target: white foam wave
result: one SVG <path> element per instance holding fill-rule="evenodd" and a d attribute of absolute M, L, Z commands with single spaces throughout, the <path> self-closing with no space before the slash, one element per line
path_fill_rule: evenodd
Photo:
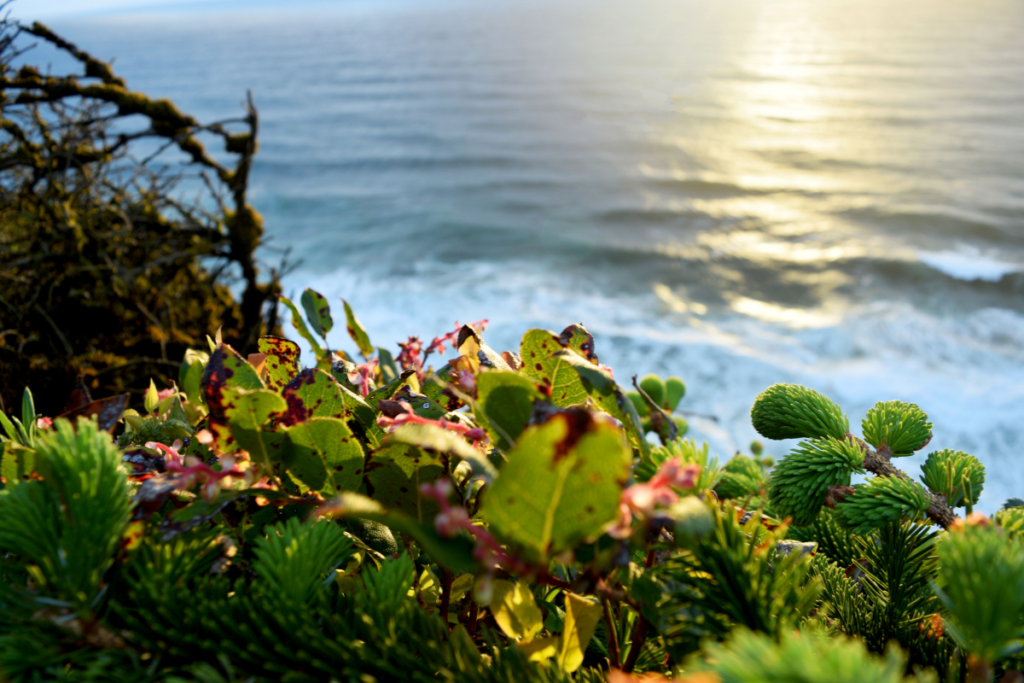
<path fill-rule="evenodd" d="M 916 253 L 919 261 L 954 278 L 966 281 L 980 280 L 994 282 L 998 281 L 1008 274 L 1020 271 L 1024 268 L 1021 264 L 1009 263 L 982 254 L 976 249 L 965 248 L 955 251 L 942 251 L 936 252 L 920 251 Z"/>

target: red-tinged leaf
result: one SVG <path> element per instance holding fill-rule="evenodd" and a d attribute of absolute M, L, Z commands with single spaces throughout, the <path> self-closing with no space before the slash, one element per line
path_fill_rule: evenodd
<path fill-rule="evenodd" d="M 211 356 L 205 367 L 202 382 L 203 393 L 209 410 L 208 427 L 220 448 L 229 452 L 236 449 L 235 439 L 228 425 L 228 399 L 232 389 L 253 390 L 263 389 L 264 385 L 254 369 L 230 346 L 221 344 Z"/>
<path fill-rule="evenodd" d="M 300 355 L 300 347 L 296 343 L 286 339 L 270 336 L 263 336 L 258 341 L 259 352 L 266 354 L 266 383 L 269 389 L 280 392 L 300 371 L 299 359 Z"/>
<path fill-rule="evenodd" d="M 59 416 L 75 422 L 79 419 L 95 417 L 100 430 L 109 432 L 113 431 L 129 403 L 130 394 L 122 394 L 122 395 L 94 401 Z"/>
<path fill-rule="evenodd" d="M 333 320 L 330 312 L 330 308 L 326 298 L 322 295 L 314 290 L 307 288 L 303 293 L 300 300 L 309 322 L 313 328 L 320 336 L 326 340 L 326 336 L 333 326 Z"/>
<path fill-rule="evenodd" d="M 79 376 L 68 400 L 63 409 L 63 412 L 66 413 L 83 407 L 92 401 L 91 395 L 83 382 L 83 378 Z"/>

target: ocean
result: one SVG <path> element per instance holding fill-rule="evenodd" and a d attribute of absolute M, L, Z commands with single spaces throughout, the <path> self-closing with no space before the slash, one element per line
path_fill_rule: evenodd
<path fill-rule="evenodd" d="M 969 451 L 989 468 L 979 508 L 992 513 L 1010 496 L 1024 496 L 1024 96 L 1024 5 L 1017 0 L 763 0 L 592 2 L 393 0 L 232 9 L 187 9 L 47 18 L 54 30 L 114 65 L 132 88 L 170 99 L 205 122 L 238 116 L 247 89 L 261 112 L 260 150 L 253 173 L 252 199 L 267 221 L 269 266 L 281 257 L 271 249 L 289 247 L 302 264 L 284 282 L 296 296 L 306 285 L 351 303 L 376 345 L 392 347 L 413 333 L 428 339 L 467 321 L 489 318 L 486 338 L 497 350 L 516 349 L 523 331 L 582 322 L 595 334 L 597 353 L 623 383 L 649 372 L 682 377 L 690 390 L 680 407 L 717 418 L 692 417 L 691 433 L 725 459 L 755 438 L 748 411 L 758 393 L 775 382 L 801 383 L 824 392 L 845 408 L 854 426 L 877 400 L 898 399 L 918 403 L 936 424 L 929 448 L 899 464 L 916 478 L 926 453 L 943 447 Z M 766 453 L 781 458 L 792 442 L 767 442 Z M 353 349 L 342 325 L 331 334 L 336 346 Z"/>

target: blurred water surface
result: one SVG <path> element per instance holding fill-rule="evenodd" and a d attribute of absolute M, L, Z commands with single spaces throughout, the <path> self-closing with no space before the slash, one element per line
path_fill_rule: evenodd
<path fill-rule="evenodd" d="M 632 373 L 679 374 L 691 387 L 683 407 L 717 415 L 720 422 L 694 419 L 695 433 L 725 457 L 754 437 L 747 411 L 758 392 L 773 382 L 801 382 L 827 393 L 847 409 L 855 425 L 874 401 L 896 398 L 920 403 L 937 425 L 931 447 L 968 449 L 990 468 L 981 508 L 990 511 L 1024 491 L 1024 217 L 1024 5 L 1017 0 L 771 0 L 457 3 L 420 0 L 282 10 L 117 15 L 49 22 L 70 39 L 115 64 L 131 87 L 172 100 L 206 120 L 236 116 L 246 88 L 252 90 L 262 118 L 261 149 L 254 172 L 254 199 L 277 246 L 289 245 L 305 264 L 287 282 L 296 292 L 306 285 L 350 300 L 378 345 L 448 331 L 456 320 L 491 319 L 488 340 L 498 349 L 515 348 L 524 329 L 584 322 L 597 336 L 597 351 L 625 382 Z M 768 444 L 768 453 L 781 456 L 786 444 Z"/>

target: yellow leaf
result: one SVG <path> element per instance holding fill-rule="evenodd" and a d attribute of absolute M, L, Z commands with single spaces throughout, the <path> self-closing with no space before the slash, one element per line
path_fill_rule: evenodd
<path fill-rule="evenodd" d="M 428 565 L 423 571 L 419 578 L 418 589 L 424 601 L 428 605 L 438 605 L 440 598 L 440 581 Z M 417 589 L 415 584 L 408 592 L 409 597 L 415 597 Z"/>
<path fill-rule="evenodd" d="M 523 643 L 517 643 L 518 648 L 526 655 L 529 661 L 541 662 L 555 656 L 558 650 L 559 636 L 549 636 L 535 639 L 531 641 Z"/>
<path fill-rule="evenodd" d="M 529 641 L 540 631 L 543 625 L 542 615 L 527 584 L 523 582 L 516 584 L 496 579 L 493 583 L 493 596 L 490 602 L 490 607 L 496 621 L 501 629 L 508 637 L 518 640 Z"/>
<path fill-rule="evenodd" d="M 601 617 L 602 608 L 597 598 L 566 594 L 565 606 L 566 610 L 564 629 L 560 639 L 558 657 L 559 665 L 567 672 L 572 672 L 579 668 L 583 661 L 585 651 L 596 629 L 597 624 Z"/>
<path fill-rule="evenodd" d="M 450 600 L 453 604 L 466 595 L 472 589 L 475 578 L 473 574 L 463 574 L 455 578 L 452 583 Z"/>

